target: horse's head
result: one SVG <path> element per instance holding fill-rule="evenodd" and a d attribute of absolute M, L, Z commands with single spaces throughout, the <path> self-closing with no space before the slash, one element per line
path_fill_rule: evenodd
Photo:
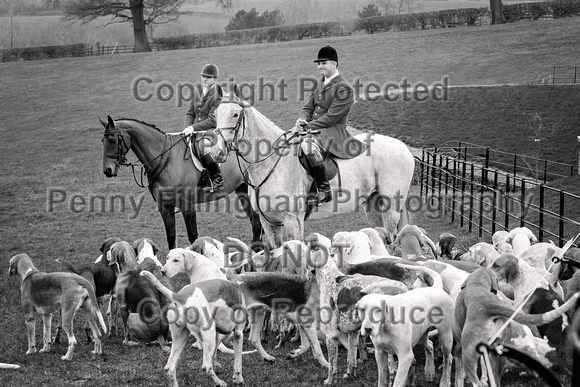
<path fill-rule="evenodd" d="M 224 94 L 221 102 L 215 112 L 216 124 L 216 129 L 221 135 L 230 148 L 237 148 L 242 137 L 243 137 L 245 128 L 244 122 L 245 118 L 245 111 L 244 109 L 251 106 L 248 102 L 240 99 L 234 94 L 230 95 Z"/>
<path fill-rule="evenodd" d="M 119 165 L 120 165 L 126 162 L 126 154 L 129 150 L 131 146 L 131 139 L 129 135 L 118 127 L 110 116 L 108 116 L 108 122 L 105 122 L 99 118 L 100 122 L 104 126 L 105 130 L 102 142 L 104 147 L 103 166 L 103 172 L 108 178 L 116 176 Z"/>

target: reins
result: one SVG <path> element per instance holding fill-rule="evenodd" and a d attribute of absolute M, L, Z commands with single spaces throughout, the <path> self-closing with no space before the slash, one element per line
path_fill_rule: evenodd
<path fill-rule="evenodd" d="M 288 132 L 281 134 L 274 142 L 275 145 L 284 137 L 279 146 L 272 146 L 272 151 L 264 157 L 253 162 L 246 159 L 239 148 L 239 141 L 243 138 L 246 131 L 246 124 L 245 107 L 243 103 L 235 101 L 221 103 L 236 103 L 242 108 L 239 116 L 234 126 L 221 128 L 218 129 L 218 133 L 223 137 L 222 131 L 227 130 L 233 130 L 234 134 L 233 138 L 230 142 L 224 141 L 228 144 L 228 148 L 236 154 L 236 158 L 240 172 L 245 183 L 250 187 L 255 190 L 257 198 L 257 208 L 261 215 L 265 219 L 271 224 L 277 226 L 283 226 L 283 222 L 276 221 L 267 216 L 261 208 L 259 204 L 259 190 L 269 179 L 275 171 L 283 155 L 279 151 L 289 145 L 291 140 L 297 137 L 315 133 L 318 131 L 307 131 L 295 132 L 288 136 Z M 278 157 L 264 178 L 259 183 L 255 184 L 250 181 L 248 170 L 255 165 L 264 162 L 277 153 Z M 247 168 L 243 168 L 240 158 L 247 164 Z M 240 128 L 242 132 L 240 137 Z"/>

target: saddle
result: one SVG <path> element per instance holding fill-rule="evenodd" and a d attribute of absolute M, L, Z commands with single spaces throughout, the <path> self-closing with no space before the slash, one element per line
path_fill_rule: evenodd
<path fill-rule="evenodd" d="M 200 178 L 198 182 L 197 187 L 201 188 L 210 187 L 211 185 L 210 178 L 210 174 L 201 161 L 202 159 L 202 153 L 199 147 L 199 141 L 203 138 L 205 131 L 195 132 L 191 139 L 191 146 L 187 148 L 189 148 L 192 153 L 191 157 L 194 165 L 200 170 L 201 174 Z M 184 156 L 187 158 L 187 155 Z"/>

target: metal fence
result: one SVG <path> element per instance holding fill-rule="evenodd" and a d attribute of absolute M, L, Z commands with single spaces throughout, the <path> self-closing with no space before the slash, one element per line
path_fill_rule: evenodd
<path fill-rule="evenodd" d="M 421 196 L 425 202 L 428 211 L 439 211 L 441 216 L 450 216 L 452 222 L 459 222 L 460 227 L 467 227 L 469 232 L 477 231 L 480 237 L 492 234 L 499 230 L 507 230 L 517 227 L 529 227 L 541 241 L 551 240 L 561 247 L 566 241 L 580 232 L 580 222 L 572 218 L 574 213 L 580 208 L 580 196 L 550 187 L 545 184 L 467 160 L 463 157 L 456 157 L 433 150 L 424 150 L 419 165 L 419 180 Z"/>
<path fill-rule="evenodd" d="M 532 156 L 512 153 L 491 149 L 491 148 L 467 142 L 457 141 L 446 142 L 445 146 L 434 148 L 431 152 L 444 154 L 464 160 L 483 165 L 487 169 L 497 169 L 509 172 L 514 176 L 519 176 L 523 178 L 530 178 L 545 183 L 556 178 L 568 177 L 574 175 L 574 165 L 565 163 L 557 162 Z"/>

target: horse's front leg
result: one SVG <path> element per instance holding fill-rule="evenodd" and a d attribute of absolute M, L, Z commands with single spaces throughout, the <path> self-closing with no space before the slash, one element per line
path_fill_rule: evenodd
<path fill-rule="evenodd" d="M 193 244 L 198 237 L 198 233 L 196 219 L 196 213 L 194 209 L 189 211 L 182 211 L 187 232 L 189 241 Z"/>
<path fill-rule="evenodd" d="M 257 250 L 260 243 L 263 232 L 262 223 L 260 222 L 260 218 L 258 214 L 252 207 L 250 198 L 248 192 L 249 186 L 245 183 L 241 183 L 235 190 L 237 196 L 240 202 L 241 207 L 244 211 L 248 217 L 252 225 L 252 244 Z"/>
<path fill-rule="evenodd" d="M 169 250 L 176 248 L 176 239 L 175 216 L 175 207 L 170 205 L 160 205 L 158 208 L 160 213 L 162 217 L 165 228 L 168 245 Z"/>

